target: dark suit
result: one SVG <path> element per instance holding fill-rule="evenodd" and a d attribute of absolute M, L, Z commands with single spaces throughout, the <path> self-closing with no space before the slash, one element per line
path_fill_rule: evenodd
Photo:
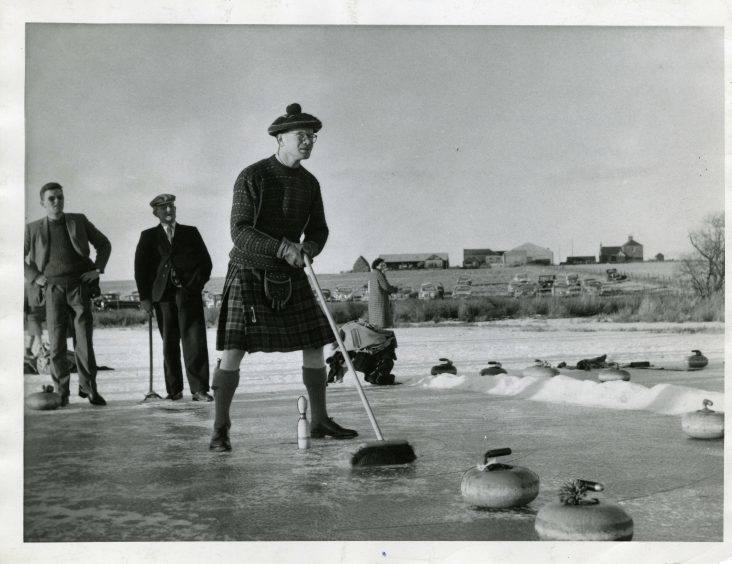
<path fill-rule="evenodd" d="M 51 349 L 51 374 L 61 396 L 69 396 L 70 371 L 67 360 L 67 341 L 69 322 L 69 311 L 73 312 L 73 324 L 75 336 L 75 352 L 80 387 L 88 393 L 96 394 L 96 377 L 97 369 L 92 340 L 93 321 L 91 306 L 91 294 L 98 290 L 98 280 L 91 284 L 82 283 L 77 276 L 66 277 L 63 281 L 50 281 L 43 289 L 33 281 L 43 273 L 49 263 L 51 246 L 49 221 L 46 217 L 26 225 L 24 243 L 24 273 L 30 306 L 39 306 L 45 301 L 47 324 Z M 111 253 L 111 243 L 83 214 L 65 213 L 64 220 L 72 248 L 88 265 L 88 271 L 98 269 L 103 272 Z M 94 247 L 96 252 L 95 262 L 90 259 L 90 245 Z"/>
<path fill-rule="evenodd" d="M 209 279 L 212 268 L 211 260 L 204 242 L 196 227 L 176 224 L 172 245 L 161 225 L 142 231 L 135 253 L 135 278 L 140 300 L 152 300 L 163 342 L 165 379 L 168 394 L 173 395 L 183 391 L 183 382 L 181 360 L 181 343 L 188 382 L 192 394 L 209 391 L 209 368 L 205 320 L 202 297 L 202 290 Z"/>

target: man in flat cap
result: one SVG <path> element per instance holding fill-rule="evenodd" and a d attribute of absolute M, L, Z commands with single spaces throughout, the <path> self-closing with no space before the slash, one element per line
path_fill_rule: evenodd
<path fill-rule="evenodd" d="M 96 382 L 97 368 L 93 345 L 93 323 L 91 299 L 99 295 L 99 275 L 103 273 L 111 253 L 111 242 L 81 213 L 64 213 L 64 188 L 56 182 L 49 182 L 40 189 L 41 206 L 46 210 L 46 217 L 26 225 L 24 244 L 24 274 L 30 307 L 45 305 L 50 348 L 51 374 L 61 398 L 61 407 L 69 404 L 70 367 L 67 358 L 67 340 L 71 316 L 75 335 L 75 356 L 79 379 L 79 395 L 95 406 L 103 406 L 107 403 L 98 391 Z M 90 259 L 90 245 L 96 250 L 95 261 Z"/>
<path fill-rule="evenodd" d="M 292 104 L 271 125 L 267 132 L 277 139 L 277 153 L 242 170 L 235 183 L 230 224 L 233 246 L 224 287 L 217 334 L 217 350 L 223 351 L 220 365 L 215 369 L 212 381 L 215 400 L 215 417 L 210 449 L 216 451 L 231 450 L 229 409 L 240 378 L 240 364 L 246 352 L 285 352 L 302 350 L 302 379 L 308 395 L 311 412 L 311 438 L 349 439 L 358 435 L 356 431 L 343 428 L 329 417 L 326 406 L 326 371 L 322 347 L 334 340 L 328 321 L 316 302 L 304 271 L 303 252 L 312 258 L 322 251 L 329 234 L 318 180 L 301 165 L 301 161 L 309 158 L 322 123 L 315 117 L 302 111 L 299 104 Z"/>
<path fill-rule="evenodd" d="M 163 342 L 164 370 L 167 399 L 178 400 L 183 398 L 183 380 L 181 360 L 181 342 L 186 373 L 193 401 L 214 401 L 209 392 L 209 368 L 205 318 L 202 294 L 203 288 L 210 278 L 212 263 L 204 241 L 196 227 L 176 223 L 175 195 L 161 193 L 151 201 L 152 213 L 160 220 L 158 225 L 142 232 L 135 253 L 135 278 L 142 308 L 150 314 L 154 309 Z"/>

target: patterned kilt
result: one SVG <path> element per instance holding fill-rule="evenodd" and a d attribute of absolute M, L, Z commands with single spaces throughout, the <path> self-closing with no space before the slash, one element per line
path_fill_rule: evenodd
<path fill-rule="evenodd" d="M 225 282 L 218 324 L 216 346 L 217 350 L 238 349 L 250 352 L 287 352 L 322 347 L 335 341 L 332 330 L 314 295 L 304 271 L 297 271 L 292 276 L 292 294 L 286 305 L 279 311 L 274 310 L 264 291 L 264 271 L 254 271 L 242 268 L 230 263 Z"/>

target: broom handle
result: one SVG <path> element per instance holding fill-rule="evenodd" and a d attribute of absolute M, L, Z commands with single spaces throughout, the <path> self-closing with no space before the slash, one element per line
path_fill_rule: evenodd
<path fill-rule="evenodd" d="M 152 312 L 149 312 L 148 315 L 149 339 L 149 392 L 152 393 L 153 391 L 153 343 L 152 336 L 153 332 L 152 325 Z"/>
<path fill-rule="evenodd" d="M 323 311 L 328 320 L 341 352 L 349 370 L 353 375 L 357 386 L 357 390 L 364 406 L 374 431 L 378 440 L 383 441 L 384 439 L 374 415 L 361 385 L 356 372 L 344 343 L 340 337 L 340 333 L 328 308 L 320 286 L 313 270 L 311 262 L 307 254 L 303 253 L 307 273 L 310 277 L 313 283 Z"/>

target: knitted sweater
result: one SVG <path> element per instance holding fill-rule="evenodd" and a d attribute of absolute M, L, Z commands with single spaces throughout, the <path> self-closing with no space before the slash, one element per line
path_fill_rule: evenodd
<path fill-rule="evenodd" d="M 319 183 L 316 178 L 303 167 L 291 168 L 280 163 L 274 155 L 257 162 L 244 169 L 235 181 L 230 224 L 231 234 L 234 246 L 230 254 L 231 262 L 242 268 L 287 271 L 295 270 L 287 262 L 276 257 L 277 250 L 284 236 L 294 242 L 308 241 L 314 242 L 317 247 L 315 256 L 321 251 L 327 239 L 329 231 L 325 218 Z"/>

